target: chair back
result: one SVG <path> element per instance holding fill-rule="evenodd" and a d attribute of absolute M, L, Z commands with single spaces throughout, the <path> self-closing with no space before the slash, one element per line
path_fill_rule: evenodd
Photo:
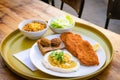
<path fill-rule="evenodd" d="M 107 13 L 107 17 L 113 19 L 120 19 L 120 0 L 109 0 L 108 5 Z"/>
<path fill-rule="evenodd" d="M 80 8 L 81 2 L 81 0 L 60 0 L 63 2 L 67 4 L 73 8 L 73 10 L 74 8 L 77 13 L 78 13 Z"/>

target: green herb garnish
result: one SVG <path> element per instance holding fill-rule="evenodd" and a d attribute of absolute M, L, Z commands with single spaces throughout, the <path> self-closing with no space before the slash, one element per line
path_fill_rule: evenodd
<path fill-rule="evenodd" d="M 64 62 L 63 56 L 64 52 L 63 51 L 57 52 L 58 51 L 53 51 L 50 55 L 51 57 L 55 57 L 57 61 L 61 62 L 60 63 Z"/>

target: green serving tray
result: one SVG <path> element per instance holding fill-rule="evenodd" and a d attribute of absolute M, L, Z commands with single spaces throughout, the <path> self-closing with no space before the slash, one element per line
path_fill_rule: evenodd
<path fill-rule="evenodd" d="M 14 31 L 4 38 L 2 42 L 1 41 L 0 49 L 1 53 L 0 53 L 3 59 L 7 65 L 8 67 L 9 68 L 18 75 L 25 78 L 30 79 L 38 80 L 43 79 L 48 79 L 46 80 L 50 79 L 53 80 L 53 79 L 57 80 L 56 79 L 64 80 L 69 79 L 75 79 L 82 80 L 90 78 L 97 75 L 98 74 L 104 70 L 108 65 L 111 61 L 113 56 L 113 48 L 109 40 L 103 33 L 96 29 L 88 25 L 81 23 L 76 22 L 74 29 L 73 28 L 72 32 L 84 35 L 89 37 L 93 39 L 99 43 L 103 48 L 105 50 L 106 56 L 107 58 L 105 63 L 100 69 L 93 73 L 88 75 L 72 78 L 62 78 L 49 75 L 38 70 L 36 71 L 32 71 L 29 69 L 23 64 L 14 57 L 13 58 L 13 54 L 17 53 L 18 52 L 22 51 L 31 47 L 32 47 L 32 45 L 37 41 L 35 40 L 31 40 L 27 38 L 24 36 L 23 35 L 18 29 Z M 42 36 L 47 36 L 53 34 L 54 34 L 49 28 L 48 31 Z"/>

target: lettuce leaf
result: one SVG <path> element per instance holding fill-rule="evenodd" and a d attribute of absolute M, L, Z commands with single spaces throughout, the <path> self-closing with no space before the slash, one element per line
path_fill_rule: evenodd
<path fill-rule="evenodd" d="M 68 28 L 72 26 L 70 25 L 74 25 L 75 21 L 73 20 L 71 16 L 67 15 L 64 17 L 59 17 L 52 20 L 50 25 L 54 28 Z"/>

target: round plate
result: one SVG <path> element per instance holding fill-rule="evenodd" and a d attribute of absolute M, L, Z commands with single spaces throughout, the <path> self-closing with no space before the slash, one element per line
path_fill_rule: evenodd
<path fill-rule="evenodd" d="M 20 31 L 18 29 L 14 31 L 4 38 L 1 43 L 0 48 L 0 53 L 2 58 L 7 65 L 9 69 L 14 72 L 18 75 L 25 78 L 33 80 L 39 80 L 43 79 L 47 80 L 49 79 L 54 80 L 52 79 L 57 80 L 55 79 L 63 80 L 70 79 L 68 78 L 61 78 L 49 75 L 50 74 L 43 73 L 43 72 L 39 70 L 35 71 L 34 72 L 29 69 L 23 64 L 14 57 L 13 54 L 15 54 L 26 49 L 31 48 L 36 41 L 35 40 L 31 40 L 22 35 Z M 83 35 L 89 37 L 97 42 L 101 45 L 105 52 L 106 56 L 106 61 L 104 65 L 98 70 L 94 72 L 91 74 L 85 76 L 79 77 L 69 78 L 72 79 L 76 79 L 81 80 L 90 78 L 97 75 L 98 74 L 104 70 L 108 65 L 111 61 L 113 57 L 113 48 L 108 38 L 100 31 L 94 28 L 89 25 L 81 23 L 76 22 L 75 26 L 72 31 L 72 32 Z M 48 31 L 42 36 L 48 36 L 54 34 L 49 28 Z"/>
<path fill-rule="evenodd" d="M 30 50 L 30 58 L 34 66 L 40 70 L 46 73 L 54 76 L 63 77 L 76 77 L 85 76 L 90 74 L 100 69 L 104 64 L 106 60 L 106 55 L 104 50 L 100 44 L 99 45 L 99 49 L 96 51 L 97 57 L 98 55 L 99 65 L 93 66 L 88 66 L 80 65 L 79 70 L 75 71 L 77 72 L 72 72 L 65 74 L 67 73 L 64 73 L 56 72 L 46 68 L 45 67 L 42 63 L 43 59 L 44 61 L 43 57 L 44 57 L 38 47 L 37 43 L 35 43 Z M 87 42 L 91 42 L 89 43 L 93 45 L 97 43 L 99 43 L 94 40 L 90 38 L 83 35 L 82 36 L 83 39 L 89 41 Z M 50 40 L 54 38 L 59 38 L 60 34 L 55 34 L 57 35 L 50 35 L 46 37 L 46 38 Z"/>

